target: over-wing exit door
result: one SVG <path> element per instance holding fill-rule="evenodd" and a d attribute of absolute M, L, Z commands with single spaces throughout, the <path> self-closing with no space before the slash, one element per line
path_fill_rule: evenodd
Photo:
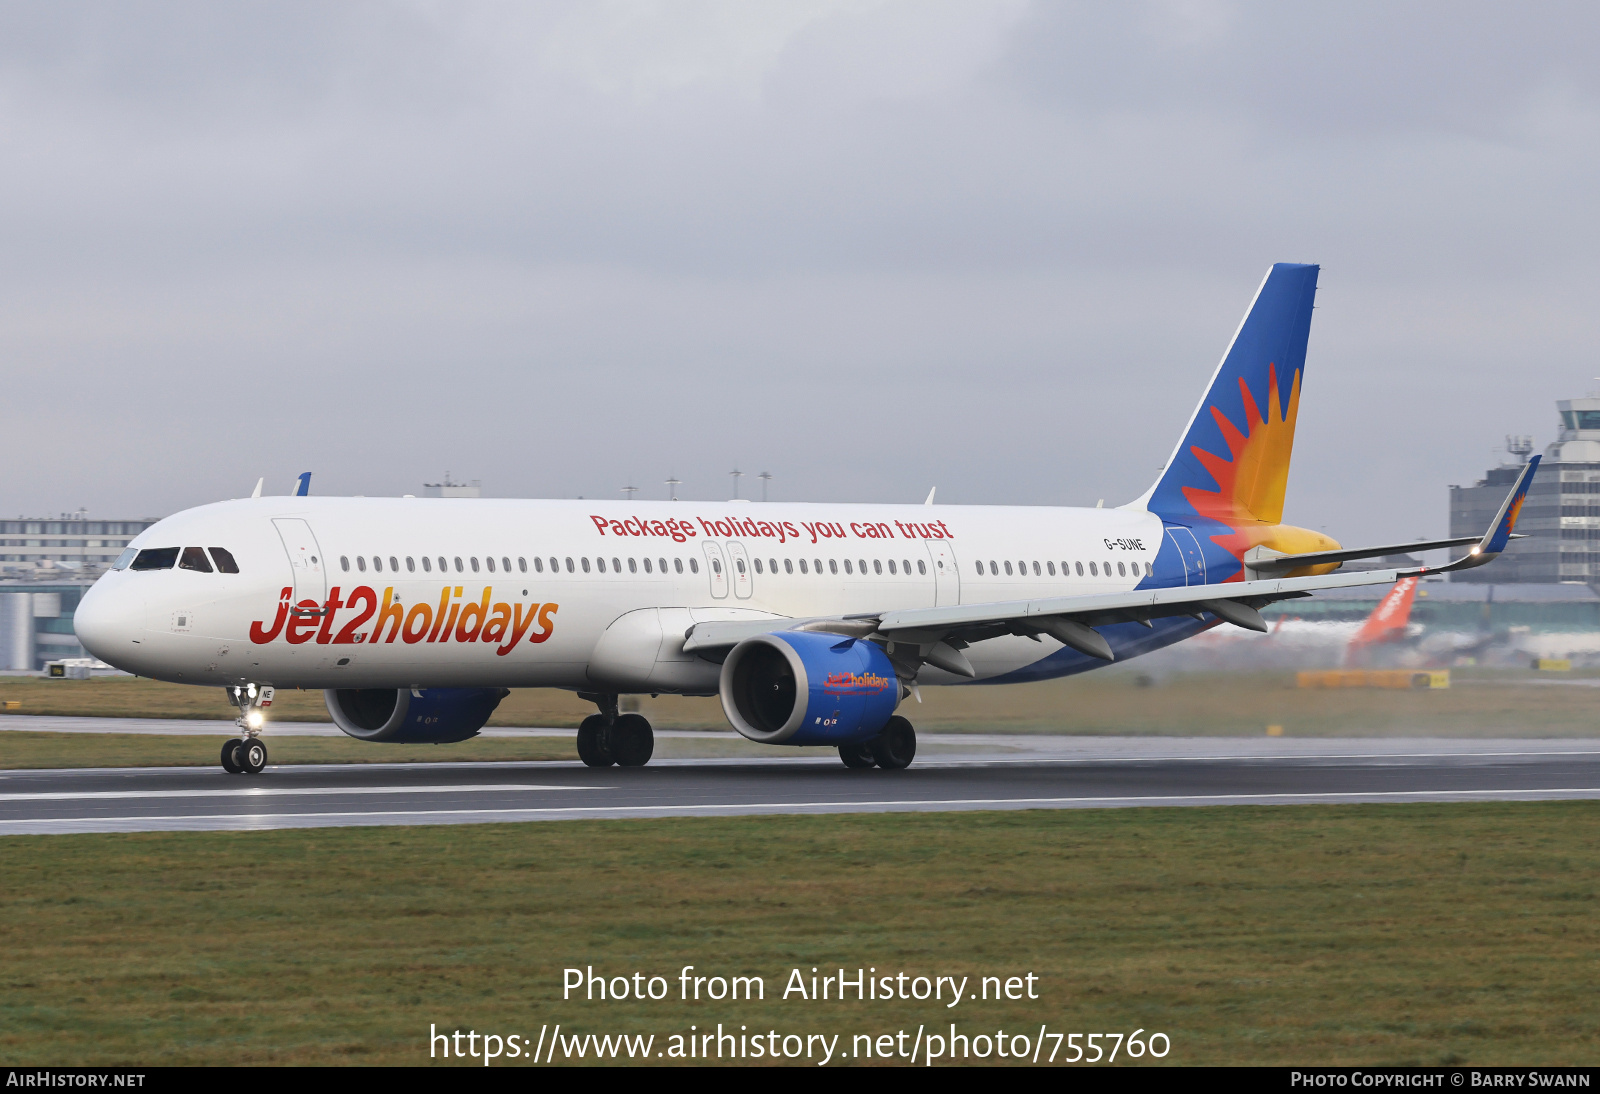
<path fill-rule="evenodd" d="M 960 603 L 960 579 L 953 550 L 947 540 L 927 540 L 926 544 L 929 556 L 929 562 L 935 581 L 935 606 L 955 605 Z"/>

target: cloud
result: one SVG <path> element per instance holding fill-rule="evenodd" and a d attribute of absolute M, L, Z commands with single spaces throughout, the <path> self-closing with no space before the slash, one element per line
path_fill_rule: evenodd
<path fill-rule="evenodd" d="M 1447 482 L 1474 478 L 1504 432 L 1550 433 L 1551 401 L 1588 385 L 1595 334 L 1591 179 L 1598 164 L 1594 16 L 1586 6 L 1129 4 L 792 3 L 788 4 L 121 4 L 0 8 L 0 362 L 9 408 L 0 509 L 160 513 L 314 470 L 324 491 L 401 494 L 449 469 L 501 495 L 604 495 L 678 475 L 688 496 L 721 496 L 730 468 L 773 471 L 775 498 L 918 500 L 937 482 L 942 501 L 1091 504 L 1136 496 L 1162 461 L 1266 266 L 1277 259 L 1325 264 L 1288 515 L 1348 539 L 1441 533 Z"/>

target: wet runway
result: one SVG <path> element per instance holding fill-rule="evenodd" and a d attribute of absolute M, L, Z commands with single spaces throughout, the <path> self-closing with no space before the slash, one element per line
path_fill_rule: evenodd
<path fill-rule="evenodd" d="M 1600 799 L 1600 741 L 1151 738 L 990 738 L 929 735 L 938 746 L 905 772 L 852 771 L 827 758 L 664 760 L 640 769 L 588 769 L 578 764 L 545 762 L 280 766 L 252 778 L 204 768 L 145 768 L 0 772 L 0 834 L 174 830 L 253 830 L 281 828 L 761 814 L 1372 802 Z"/>

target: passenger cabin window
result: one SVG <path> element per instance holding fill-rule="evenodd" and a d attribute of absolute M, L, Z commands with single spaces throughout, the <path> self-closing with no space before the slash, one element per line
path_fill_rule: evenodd
<path fill-rule="evenodd" d="M 830 559 L 828 563 L 829 572 L 836 575 L 838 572 L 838 568 L 837 561 Z"/>
<path fill-rule="evenodd" d="M 544 569 L 543 561 L 541 557 L 536 556 L 533 561 L 535 571 L 542 573 Z"/>
<path fill-rule="evenodd" d="M 667 573 L 668 567 L 667 561 L 663 558 L 658 558 L 659 569 L 662 574 Z M 649 571 L 648 564 L 645 570 Z"/>
<path fill-rule="evenodd" d="M 1007 576 L 1013 576 L 1013 569 L 1012 564 L 1008 559 L 1004 563 L 1004 569 Z"/>
<path fill-rule="evenodd" d="M 479 572 L 479 562 L 477 556 L 472 556 L 470 559 L 470 565 L 471 571 L 475 573 Z"/>
<path fill-rule="evenodd" d="M 926 563 L 922 560 L 918 560 L 917 564 L 917 568 L 919 575 L 926 575 Z"/>
<path fill-rule="evenodd" d="M 556 558 L 552 557 L 550 560 L 550 568 L 552 573 L 558 572 L 560 567 Z M 570 557 L 566 561 L 566 568 L 568 572 L 572 572 L 573 568 L 573 563 Z"/>
<path fill-rule="evenodd" d="M 439 572 L 443 573 L 448 571 L 448 563 L 446 558 L 442 556 L 437 559 Z"/>
<path fill-rule="evenodd" d="M 590 572 L 590 563 L 586 556 L 580 559 L 581 567 L 582 571 L 586 573 Z"/>
<path fill-rule="evenodd" d="M 801 558 L 798 563 L 800 573 L 803 575 L 808 573 L 807 561 Z"/>
<path fill-rule="evenodd" d="M 694 574 L 698 574 L 698 564 L 696 558 L 690 557 L 688 565 L 689 563 L 690 572 Z"/>
<path fill-rule="evenodd" d="M 183 550 L 178 566 L 183 569 L 206 573 L 214 572 L 211 564 L 204 551 L 198 547 L 187 547 Z"/>
<path fill-rule="evenodd" d="M 526 573 L 528 570 L 528 566 L 526 557 L 519 557 L 518 564 L 519 572 Z"/>
<path fill-rule="evenodd" d="M 455 556 L 453 561 L 455 570 L 457 573 L 463 572 L 463 562 L 461 556 Z"/>
<path fill-rule="evenodd" d="M 852 573 L 851 561 L 847 559 L 844 562 L 844 567 L 846 575 Z"/>
<path fill-rule="evenodd" d="M 358 571 L 362 572 L 366 572 L 367 566 L 364 556 L 356 556 L 356 563 Z"/>
<path fill-rule="evenodd" d="M 383 566 L 381 557 L 375 555 L 372 560 L 372 567 L 375 572 L 382 572 Z"/>
<path fill-rule="evenodd" d="M 1126 568 L 1124 562 L 1118 561 L 1117 566 L 1119 576 L 1126 576 Z"/>
<path fill-rule="evenodd" d="M 868 564 L 865 560 L 858 560 L 859 571 L 863 576 L 867 574 Z"/>
<path fill-rule="evenodd" d="M 131 564 L 130 568 L 137 571 L 148 570 L 164 570 L 174 568 L 181 549 L 176 547 L 145 549 L 140 551 Z"/>
<path fill-rule="evenodd" d="M 763 573 L 763 562 L 758 558 L 754 558 L 753 563 L 757 575 Z"/>
<path fill-rule="evenodd" d="M 1040 576 L 1041 572 L 1040 564 L 1036 561 L 1031 562 L 1032 570 L 1034 576 Z"/>
<path fill-rule="evenodd" d="M 509 573 L 511 570 L 511 564 L 508 557 L 502 556 L 501 562 L 503 571 Z M 524 562 L 523 569 L 525 572 L 526 567 Z"/>
<path fill-rule="evenodd" d="M 495 572 L 496 566 L 495 561 L 492 556 L 485 558 L 485 563 L 489 572 Z"/>
<path fill-rule="evenodd" d="M 427 556 L 423 556 L 421 561 L 424 572 L 431 572 L 432 570 L 431 559 Z"/>
<path fill-rule="evenodd" d="M 1048 576 L 1055 576 L 1056 572 L 1055 563 L 1052 561 L 1048 561 L 1046 565 Z"/>
<path fill-rule="evenodd" d="M 598 572 L 602 573 L 606 572 L 606 564 L 604 558 L 597 558 L 596 561 Z"/>
<path fill-rule="evenodd" d="M 389 556 L 389 562 L 390 570 L 393 572 L 399 572 L 399 567 L 397 556 Z"/>
<path fill-rule="evenodd" d="M 406 561 L 406 568 L 408 573 L 414 573 L 416 569 L 415 559 L 411 556 L 407 556 Z"/>
<path fill-rule="evenodd" d="M 628 561 L 629 573 L 637 573 L 637 567 L 636 560 L 631 557 Z M 648 560 L 645 561 L 648 567 Z"/>
<path fill-rule="evenodd" d="M 784 562 L 785 573 L 792 575 L 794 571 L 793 562 L 792 560 L 786 559 Z"/>
<path fill-rule="evenodd" d="M 1092 560 L 1089 564 L 1089 571 L 1091 576 L 1098 576 L 1097 564 Z"/>
<path fill-rule="evenodd" d="M 347 573 L 350 569 L 350 564 L 348 556 L 341 556 L 340 561 L 342 570 Z"/>
<path fill-rule="evenodd" d="M 1084 564 L 1080 561 L 1075 564 L 1075 568 L 1077 576 L 1084 576 Z"/>
<path fill-rule="evenodd" d="M 615 557 L 611 560 L 612 564 L 613 572 L 620 573 L 621 571 L 621 560 Z"/>

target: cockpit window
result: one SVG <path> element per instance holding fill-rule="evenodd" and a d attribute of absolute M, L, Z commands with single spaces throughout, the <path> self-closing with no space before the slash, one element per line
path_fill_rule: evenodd
<path fill-rule="evenodd" d="M 214 570 L 204 551 L 198 547 L 185 547 L 179 561 L 179 568 L 206 573 L 210 573 Z"/>
<path fill-rule="evenodd" d="M 233 555 L 226 549 L 218 547 L 211 547 L 210 551 L 218 572 L 229 574 L 236 574 L 240 572 Z"/>
<path fill-rule="evenodd" d="M 166 570 L 174 567 L 181 549 L 176 547 L 142 549 L 133 561 L 130 568 L 137 571 L 146 570 Z"/>
<path fill-rule="evenodd" d="M 111 567 L 114 570 L 125 570 L 138 554 L 138 550 L 130 547 L 121 552 L 121 553 Z"/>

